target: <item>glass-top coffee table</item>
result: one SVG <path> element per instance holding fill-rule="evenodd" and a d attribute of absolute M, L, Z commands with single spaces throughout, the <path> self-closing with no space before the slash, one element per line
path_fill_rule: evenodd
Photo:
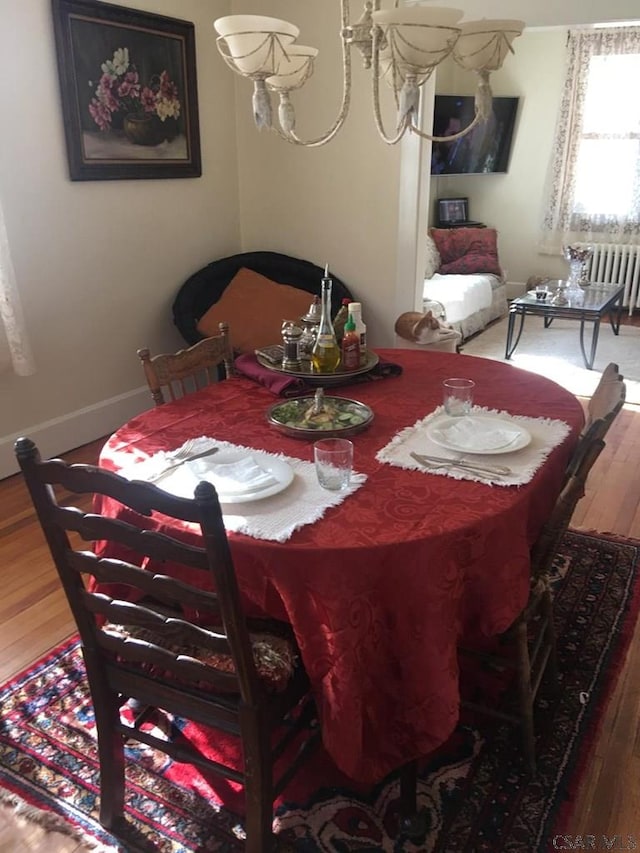
<path fill-rule="evenodd" d="M 614 334 L 619 334 L 624 286 L 615 284 L 586 284 L 580 287 L 583 295 L 581 300 L 570 300 L 568 305 L 553 305 L 553 299 L 559 284 L 564 282 L 547 282 L 548 291 L 545 299 L 540 299 L 535 291 L 530 291 L 525 296 L 514 299 L 510 304 L 505 359 L 510 359 L 520 340 L 526 315 L 543 316 L 544 327 L 548 328 L 555 317 L 580 321 L 580 344 L 584 361 L 587 368 L 592 370 L 596 353 L 601 319 L 607 315 Z M 588 355 L 585 347 L 585 322 L 593 322 L 590 350 Z M 521 318 L 514 341 L 514 334 L 516 327 L 516 317 Z"/>

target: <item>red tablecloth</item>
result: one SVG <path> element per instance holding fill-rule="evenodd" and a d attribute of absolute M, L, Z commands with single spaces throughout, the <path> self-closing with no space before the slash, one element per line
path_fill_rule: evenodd
<path fill-rule="evenodd" d="M 378 350 L 380 358 L 403 365 L 402 376 L 333 389 L 331 393 L 363 401 L 375 411 L 374 423 L 355 438 L 355 468 L 369 475 L 366 484 L 317 523 L 305 526 L 282 544 L 230 533 L 231 549 L 247 609 L 291 622 L 317 698 L 325 746 L 344 773 L 364 783 L 377 781 L 410 758 L 429 753 L 450 735 L 458 718 L 458 673 L 456 646 L 461 633 L 495 634 L 507 628 L 527 600 L 529 549 L 554 503 L 567 461 L 584 420 L 578 399 L 553 382 L 502 362 L 438 352 L 403 350 Z M 413 424 L 442 403 L 441 381 L 452 375 L 472 378 L 476 383 L 474 403 L 514 414 L 563 419 L 572 432 L 525 487 L 499 487 L 403 469 L 377 462 L 374 455 L 401 429 Z M 312 442 L 287 437 L 269 427 L 264 415 L 277 398 L 247 378 L 237 377 L 146 412 L 119 429 L 105 445 L 100 464 L 115 469 L 131 462 L 136 448 L 147 454 L 176 447 L 189 437 L 205 435 L 311 461 Z"/>

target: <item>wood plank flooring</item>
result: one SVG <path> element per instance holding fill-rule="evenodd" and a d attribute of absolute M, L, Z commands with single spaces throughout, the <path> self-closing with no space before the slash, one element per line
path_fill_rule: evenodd
<path fill-rule="evenodd" d="M 2 568 L 3 595 L 0 604 L 0 681 L 5 681 L 75 631 L 71 616 L 64 599 L 21 477 L 15 476 L 0 482 L 0 564 Z M 576 798 L 574 816 L 567 831 L 574 835 L 634 837 L 636 846 L 640 850 L 640 629 L 636 626 L 630 652 L 621 672 L 617 687 L 609 703 L 600 733 Z M 591 472 L 586 495 L 577 507 L 572 524 L 573 528 L 612 533 L 640 540 L 640 407 L 625 407 L 609 432 L 605 449 Z M 17 818 L 8 806 L 0 809 L 0 853 L 84 853 L 85 847 L 60 833 L 48 833 Z M 103 439 L 64 455 L 69 461 L 96 462 Z M 620 846 L 610 849 L 632 849 Z"/>

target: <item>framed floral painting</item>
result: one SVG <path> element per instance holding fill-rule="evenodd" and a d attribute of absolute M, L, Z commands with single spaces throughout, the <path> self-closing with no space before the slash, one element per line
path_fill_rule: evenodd
<path fill-rule="evenodd" d="M 72 180 L 97 180 L 196 177 L 202 175 L 198 115 L 194 25 L 189 22 L 91 0 L 52 0 L 55 39 L 70 176 Z"/>

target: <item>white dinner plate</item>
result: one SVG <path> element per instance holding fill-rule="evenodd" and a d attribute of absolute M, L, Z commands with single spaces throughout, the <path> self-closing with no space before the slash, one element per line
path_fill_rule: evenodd
<path fill-rule="evenodd" d="M 481 455 L 511 453 L 526 447 L 531 441 L 531 435 L 524 427 L 514 421 L 482 415 L 472 415 L 460 418 L 443 415 L 436 418 L 427 428 L 427 436 L 437 445 L 456 452 Z M 471 441 L 467 442 L 466 438 L 481 434 L 483 439 L 483 448 L 473 448 Z M 492 442 L 491 436 L 494 431 L 496 436 Z"/>
<path fill-rule="evenodd" d="M 218 490 L 218 497 L 221 504 L 234 504 L 260 500 L 277 494 L 285 490 L 290 485 L 294 478 L 294 472 L 290 465 L 283 460 L 275 458 L 259 451 L 246 452 L 232 449 L 230 450 L 222 450 L 212 459 L 210 464 L 213 469 L 214 464 L 232 463 L 250 455 L 262 469 L 270 474 L 277 481 L 255 491 L 244 491 L 232 494 L 227 494 Z"/>

